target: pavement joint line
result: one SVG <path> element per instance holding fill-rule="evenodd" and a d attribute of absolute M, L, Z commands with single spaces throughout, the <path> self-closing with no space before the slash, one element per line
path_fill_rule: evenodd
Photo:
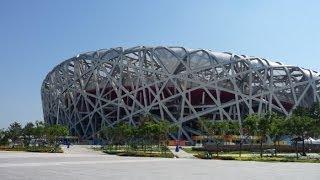
<path fill-rule="evenodd" d="M 107 161 L 109 160 L 103 161 L 76 161 L 70 162 L 66 161 L 62 162 L 50 162 L 32 163 L 34 162 L 28 163 L 6 163 L 0 164 L 0 168 L 11 167 L 29 167 L 46 166 L 50 166 L 69 165 L 76 165 L 95 164 L 104 164 L 123 163 L 130 163 L 149 162 L 167 162 L 172 161 L 170 162 L 177 161 L 186 161 L 189 159 L 144 159 L 134 160 L 130 159 L 132 160 L 115 160 Z"/>

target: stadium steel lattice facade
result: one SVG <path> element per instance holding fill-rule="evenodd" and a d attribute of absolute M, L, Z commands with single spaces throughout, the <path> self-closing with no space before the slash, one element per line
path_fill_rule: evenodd
<path fill-rule="evenodd" d="M 84 139 L 94 138 L 102 126 L 113 126 L 118 123 L 124 121 L 134 125 L 138 122 L 140 115 L 151 114 L 158 120 L 165 119 L 180 126 L 180 136 L 192 142 L 192 136 L 202 134 L 195 126 L 197 119 L 203 117 L 213 120 L 222 120 L 239 121 L 240 125 L 243 117 L 250 113 L 262 113 L 268 111 L 276 111 L 289 116 L 297 106 L 307 107 L 319 101 L 320 76 L 317 72 L 259 58 L 227 53 L 221 53 L 202 49 L 192 50 L 181 47 L 146 47 L 142 46 L 128 49 L 120 48 L 107 49 L 84 53 L 63 62 L 54 68 L 46 77 L 41 90 L 45 122 L 52 124 L 64 124 L 69 126 L 71 133 Z"/>

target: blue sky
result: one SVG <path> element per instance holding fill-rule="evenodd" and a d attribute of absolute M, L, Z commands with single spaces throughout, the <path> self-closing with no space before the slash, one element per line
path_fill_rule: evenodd
<path fill-rule="evenodd" d="M 81 52 L 105 48 L 122 46 L 127 47 L 139 45 L 166 45 L 183 46 L 191 48 L 203 48 L 218 51 L 227 51 L 236 53 L 256 56 L 313 69 L 319 71 L 320 69 L 318 52 L 320 52 L 320 1 L 307 1 L 279 0 L 259 1 L 254 0 L 230 1 L 209 1 L 167 0 L 151 1 L 145 0 L 111 1 L 57 0 L 53 1 L 43 0 L 36 1 L 30 0 L 26 1 L 2 0 L 0 4 L 0 122 L 0 128 L 7 127 L 12 121 L 18 121 L 24 124 L 28 121 L 43 120 L 40 93 L 41 83 L 47 73 L 57 64 Z"/>

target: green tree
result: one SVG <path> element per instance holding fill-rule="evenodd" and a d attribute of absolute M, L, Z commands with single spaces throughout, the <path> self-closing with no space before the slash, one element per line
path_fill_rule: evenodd
<path fill-rule="evenodd" d="M 240 135 L 240 127 L 239 122 L 235 121 L 236 122 L 228 122 L 228 131 L 227 129 L 226 134 L 235 135 Z"/>
<path fill-rule="evenodd" d="M 0 145 L 7 145 L 8 141 L 8 134 L 6 130 L 4 129 L 0 129 Z"/>
<path fill-rule="evenodd" d="M 313 132 L 314 128 L 313 126 L 315 121 L 311 117 L 305 116 L 301 116 L 294 114 L 286 121 L 286 123 L 287 133 L 293 137 L 295 142 L 296 150 L 296 156 L 298 159 L 298 141 L 301 140 L 302 140 L 303 155 L 305 155 L 305 147 L 304 140 Z"/>
<path fill-rule="evenodd" d="M 320 121 L 320 103 L 317 102 L 316 104 L 315 102 L 309 110 L 309 113 L 310 117 L 311 117 L 317 121 Z"/>
<path fill-rule="evenodd" d="M 123 142 L 127 148 L 127 150 L 131 150 L 131 149 L 133 146 L 133 141 L 135 137 L 136 129 L 135 127 L 127 123 L 124 123 L 120 126 L 121 128 L 122 133 L 121 133 L 123 137 Z"/>
<path fill-rule="evenodd" d="M 143 148 L 145 152 L 148 145 L 149 146 L 153 143 L 156 136 L 157 127 L 155 126 L 153 121 L 152 121 L 150 117 L 146 117 L 148 118 L 143 119 L 142 123 L 139 126 L 139 135 L 143 140 Z M 151 148 L 152 150 L 152 147 Z"/>
<path fill-rule="evenodd" d="M 246 136 L 251 136 L 251 146 L 253 143 L 253 138 L 256 134 L 258 130 L 258 124 L 260 120 L 260 116 L 257 114 L 252 114 L 248 115 L 244 120 L 243 125 L 243 131 Z"/>
<path fill-rule="evenodd" d="M 271 113 L 266 113 L 268 114 L 263 114 L 262 117 L 259 118 L 258 122 L 257 131 L 259 135 L 260 139 L 260 156 L 262 159 L 263 153 L 263 142 L 266 138 L 269 133 L 271 124 L 271 120 L 274 115 Z"/>
<path fill-rule="evenodd" d="M 305 150 L 305 145 L 304 141 L 305 139 L 310 137 L 311 136 L 316 136 L 320 133 L 319 124 L 320 126 L 319 117 L 319 112 L 320 108 L 318 103 L 315 103 L 311 108 L 299 107 L 296 108 L 293 112 L 293 113 L 292 117 L 300 120 L 301 126 L 297 127 L 294 129 L 291 128 L 291 131 L 296 132 L 297 139 L 302 139 L 302 153 L 304 156 L 306 155 Z M 298 135 L 299 133 L 300 130 L 301 135 Z M 302 132 L 303 130 L 303 134 Z"/>
<path fill-rule="evenodd" d="M 199 120 L 200 126 L 201 128 L 205 135 L 206 134 L 208 136 L 209 142 L 213 142 L 216 146 L 217 152 L 216 150 L 216 155 L 219 156 L 219 147 L 223 142 L 223 135 L 228 131 L 229 127 L 229 123 L 225 121 L 218 121 L 214 122 L 206 119 L 201 119 Z"/>
<path fill-rule="evenodd" d="M 32 122 L 28 122 L 24 127 L 22 131 L 23 131 L 24 143 L 25 145 L 29 145 L 29 144 L 31 140 L 34 135 L 34 124 Z"/>
<path fill-rule="evenodd" d="M 8 136 L 12 141 L 14 147 L 15 145 L 22 135 L 22 129 L 21 124 L 17 122 L 13 122 L 12 125 L 11 123 L 8 129 Z"/>
<path fill-rule="evenodd" d="M 34 136 L 37 140 L 42 139 L 44 138 L 45 132 L 45 125 L 43 121 L 37 121 L 35 122 L 34 133 L 33 131 L 34 135 Z"/>
<path fill-rule="evenodd" d="M 243 144 L 242 134 L 240 134 L 240 126 L 239 122 L 235 121 L 236 122 L 229 122 L 229 126 L 227 127 L 229 127 L 227 133 L 227 135 L 236 135 L 240 137 L 239 140 L 239 157 L 241 157 L 242 151 L 242 142 Z"/>
<path fill-rule="evenodd" d="M 114 141 L 114 145 L 116 145 L 116 149 L 118 149 L 118 146 L 123 145 L 127 144 L 126 143 L 126 139 L 127 141 L 128 133 L 127 135 L 129 126 L 127 123 L 122 122 L 118 124 L 117 124 L 112 128 L 114 128 L 113 130 L 114 138 L 113 143 Z"/>
<path fill-rule="evenodd" d="M 101 130 L 100 131 L 100 137 L 105 140 L 107 141 L 108 146 L 110 149 L 110 151 L 113 145 L 116 133 L 114 128 L 113 127 L 103 126 Z"/>
<path fill-rule="evenodd" d="M 159 122 L 158 121 L 159 127 L 159 144 L 158 142 L 159 146 L 161 141 L 162 143 L 163 141 L 162 148 L 160 148 L 160 150 L 165 152 L 165 153 L 167 152 L 167 148 L 166 148 L 170 132 L 171 133 L 177 132 L 178 128 L 178 126 L 174 124 L 173 125 L 168 122 L 169 121 L 163 120 Z"/>
<path fill-rule="evenodd" d="M 279 144 L 279 142 L 281 139 L 286 133 L 286 128 L 285 126 L 286 120 L 284 116 L 282 116 L 274 114 L 272 117 L 271 121 L 269 134 L 271 137 L 274 145 L 275 151 L 275 155 L 277 155 Z M 278 142 L 278 147 L 277 145 Z"/>
<path fill-rule="evenodd" d="M 226 121 L 220 121 L 213 123 L 211 128 L 212 128 L 213 131 L 215 136 L 215 142 L 217 150 L 216 154 L 217 154 L 218 157 L 219 155 L 219 150 L 221 143 L 223 146 L 224 142 L 224 136 L 229 133 L 230 123 Z"/>
<path fill-rule="evenodd" d="M 49 125 L 45 126 L 44 131 L 44 132 L 46 136 L 47 141 L 48 139 L 49 144 L 56 146 L 58 145 L 58 140 L 60 137 L 67 136 L 69 133 L 69 131 L 67 127 L 62 125 L 56 124 L 54 125 Z"/>
<path fill-rule="evenodd" d="M 317 103 L 314 103 L 312 107 L 309 109 L 309 113 L 310 117 L 314 119 L 314 124 L 313 128 L 314 127 L 311 135 L 312 137 L 316 137 L 320 135 L 320 104 L 319 102 L 315 102 Z"/>
<path fill-rule="evenodd" d="M 200 128 L 202 132 L 206 137 L 207 135 L 207 139 L 211 142 L 213 141 L 215 133 L 213 125 L 213 122 L 207 119 L 203 118 L 198 121 L 199 123 Z"/>
<path fill-rule="evenodd" d="M 159 142 L 161 141 L 167 143 L 168 139 L 170 133 L 173 133 L 177 131 L 178 130 L 178 126 L 174 124 L 170 124 L 167 120 L 163 120 L 158 122 L 159 126 Z"/>
<path fill-rule="evenodd" d="M 136 130 L 136 135 L 137 139 L 139 139 L 142 144 L 142 148 L 145 152 L 147 147 L 151 150 L 153 149 L 154 145 L 157 145 L 158 149 L 159 149 L 163 150 L 167 148 L 160 148 L 162 142 L 165 147 L 168 140 L 168 138 L 169 134 L 177 131 L 179 126 L 170 124 L 167 120 L 159 120 L 154 117 L 151 115 L 145 115 L 147 116 L 142 116 Z"/>
<path fill-rule="evenodd" d="M 145 148 L 149 147 L 149 148 L 152 152 L 152 144 L 159 143 L 160 130 L 160 126 L 157 124 L 155 119 L 151 115 L 148 115 L 141 117 L 139 126 L 138 127 L 139 130 L 138 131 L 139 137 L 142 138 L 143 146 L 142 144 L 144 151 L 148 150 Z"/>

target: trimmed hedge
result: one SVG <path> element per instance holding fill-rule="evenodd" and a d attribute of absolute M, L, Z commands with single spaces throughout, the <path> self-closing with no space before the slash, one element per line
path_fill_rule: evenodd
<path fill-rule="evenodd" d="M 144 157 L 156 157 L 173 158 L 174 156 L 169 150 L 167 153 L 155 152 L 151 152 L 135 151 L 125 151 L 107 150 L 102 151 L 107 154 L 114 155 L 123 156 L 127 156 Z"/>
<path fill-rule="evenodd" d="M 48 153 L 63 153 L 63 150 L 59 147 L 43 147 L 29 146 L 31 147 L 27 147 L 26 150 L 28 152 L 33 152 Z"/>
<path fill-rule="evenodd" d="M 103 152 L 107 154 L 114 155 L 116 155 L 121 152 L 118 151 L 114 151 L 110 150 L 112 151 L 108 150 L 104 150 Z"/>
<path fill-rule="evenodd" d="M 287 157 L 283 156 L 271 157 L 261 157 L 263 158 L 257 157 L 241 157 L 223 156 L 212 156 L 212 154 L 211 153 L 207 153 L 203 152 L 195 155 L 195 157 L 199 158 L 200 159 L 208 159 L 225 160 L 229 160 L 248 161 L 252 161 L 271 162 L 296 162 L 315 163 L 320 163 L 320 159 L 314 158 L 316 159 L 305 159 L 299 158 L 301 159 L 297 159 L 294 157 Z"/>
<path fill-rule="evenodd" d="M 34 146 L 24 147 L 20 146 L 12 147 L 4 146 L 0 146 L 0 150 L 7 151 L 22 151 L 31 152 L 48 153 L 63 153 L 63 150 L 59 147 L 54 147 L 38 146 Z"/>
<path fill-rule="evenodd" d="M 141 152 L 123 152 L 116 154 L 119 156 L 128 156 L 143 157 L 157 157 L 172 158 L 175 156 L 171 153 L 163 154 L 165 153 L 149 153 L 145 152 L 147 153 Z"/>
<path fill-rule="evenodd" d="M 0 146 L 0 150 L 3 151 L 25 151 L 25 147 L 19 146 L 12 147 L 6 146 Z"/>
<path fill-rule="evenodd" d="M 194 156 L 200 159 L 210 159 L 225 160 L 236 160 L 236 158 L 231 156 L 212 156 L 212 154 L 208 153 L 199 153 L 195 155 Z"/>
<path fill-rule="evenodd" d="M 297 159 L 294 157 L 262 157 L 264 158 L 256 157 L 237 157 L 236 160 L 245 161 L 253 161 L 270 162 L 297 162 L 314 163 L 320 163 L 320 160 L 318 159 Z"/>
<path fill-rule="evenodd" d="M 203 147 L 194 147 L 193 146 L 192 151 L 199 151 L 199 152 L 203 151 L 216 152 L 217 150 L 220 151 L 227 152 L 238 151 L 240 150 L 240 146 L 238 145 L 222 145 L 217 148 L 215 145 L 206 145 Z M 295 153 L 295 146 L 285 145 L 281 145 L 277 147 L 277 153 Z M 257 152 L 261 151 L 260 150 L 260 145 L 255 144 L 253 145 L 246 144 L 242 146 L 242 151 Z M 305 148 L 307 153 L 320 153 L 320 145 L 312 145 L 306 144 Z M 272 145 L 263 145 L 263 149 L 274 149 L 274 146 Z M 298 151 L 301 152 L 302 150 L 302 146 L 299 145 L 298 147 Z"/>

